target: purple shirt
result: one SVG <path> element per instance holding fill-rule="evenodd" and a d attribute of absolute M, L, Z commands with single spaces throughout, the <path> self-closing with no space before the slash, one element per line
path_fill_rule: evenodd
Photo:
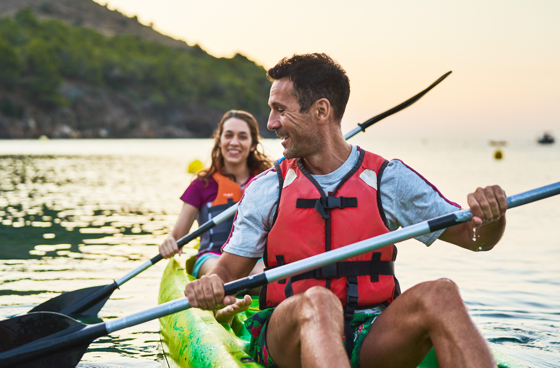
<path fill-rule="evenodd" d="M 199 209 L 206 203 L 211 202 L 216 198 L 218 191 L 218 184 L 212 177 L 208 178 L 208 182 L 206 185 L 203 180 L 196 177 L 186 190 L 180 198 L 184 202 L 189 204 Z"/>
<path fill-rule="evenodd" d="M 218 184 L 212 177 L 208 178 L 208 184 L 206 185 L 203 180 L 196 177 L 186 190 L 180 198 L 184 202 L 189 204 L 195 207 L 200 210 L 204 204 L 214 201 L 216 199 L 218 192 Z M 250 176 L 248 182 L 254 177 Z M 241 186 L 242 190 L 246 184 Z"/>

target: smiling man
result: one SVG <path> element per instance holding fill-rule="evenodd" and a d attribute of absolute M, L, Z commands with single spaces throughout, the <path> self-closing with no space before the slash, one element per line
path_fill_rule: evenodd
<path fill-rule="evenodd" d="M 263 257 L 268 268 L 276 267 L 457 210 L 460 206 L 445 199 L 435 187 L 399 160 L 390 161 L 346 142 L 341 131 L 341 121 L 350 93 L 349 79 L 342 67 L 325 54 L 305 54 L 283 59 L 267 73 L 272 82 L 269 100 L 271 111 L 267 127 L 281 137 L 286 159 L 249 185 L 240 204 L 232 232 L 218 263 L 208 275 L 187 285 L 185 293 L 193 307 L 213 309 L 222 304 L 232 304 L 236 298 L 224 295 L 223 284 L 247 276 L 259 258 Z M 252 333 L 251 353 L 259 363 L 269 367 L 416 367 L 433 346 L 441 367 L 496 367 L 490 349 L 472 321 L 454 283 L 446 278 L 419 284 L 401 294 L 393 269 L 397 253 L 395 245 L 263 287 L 260 298 L 261 311 L 245 322 Z M 467 195 L 467 201 L 474 216 L 472 222 L 416 238 L 428 246 L 438 238 L 471 250 L 489 250 L 499 241 L 505 228 L 506 197 L 500 186 L 490 186 Z M 477 239 L 472 241 L 475 226 Z"/>

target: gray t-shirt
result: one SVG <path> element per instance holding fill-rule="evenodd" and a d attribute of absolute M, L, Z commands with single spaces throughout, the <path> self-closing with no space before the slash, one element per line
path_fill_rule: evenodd
<path fill-rule="evenodd" d="M 391 231 L 456 211 L 460 206 L 445 199 L 437 189 L 417 173 L 398 160 L 393 160 L 387 166 L 382 175 L 379 189 L 384 213 Z M 247 188 L 238 208 L 233 231 L 223 251 L 233 254 L 250 258 L 262 258 L 268 233 L 272 227 L 273 219 L 278 204 L 279 188 L 278 178 L 275 171 L 270 170 L 262 176 L 254 180 Z M 351 170 L 358 161 L 359 153 L 356 146 L 352 146 L 352 150 L 348 158 L 343 165 L 333 172 L 325 175 L 312 175 L 325 192 L 334 190 L 343 177 Z M 416 238 L 428 246 L 432 244 L 441 234 L 444 230 L 420 236 Z"/>

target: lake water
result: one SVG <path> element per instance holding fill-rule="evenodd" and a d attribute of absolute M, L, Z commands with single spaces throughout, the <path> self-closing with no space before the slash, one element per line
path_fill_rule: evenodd
<path fill-rule="evenodd" d="M 64 291 L 111 283 L 157 254 L 157 246 L 171 229 L 181 206 L 179 198 L 191 179 L 185 168 L 194 159 L 207 160 L 212 144 L 211 140 L 110 140 L 26 141 L 0 140 L 0 319 L 22 313 Z M 404 290 L 421 281 L 444 277 L 451 278 L 457 283 L 473 318 L 493 347 L 533 367 L 560 367 L 560 196 L 514 209 L 507 213 L 508 225 L 503 239 L 491 252 L 473 253 L 439 241 L 428 248 L 413 240 L 400 244 L 397 274 Z M 376 136 L 368 132 L 353 138 L 352 142 L 388 158 L 400 158 L 425 176 L 449 198 L 464 205 L 467 194 L 479 186 L 499 184 L 511 195 L 560 180 L 560 145 L 541 146 L 526 138 L 511 139 L 503 150 L 504 158 L 498 161 L 493 158 L 495 149 L 485 140 L 455 137 L 451 140 L 414 137 Z M 79 367 L 155 367 L 166 366 L 160 341 L 158 321 L 154 321 L 114 333 L 91 344 Z M 100 320 L 108 321 L 156 306 L 160 277 L 165 266 L 164 260 L 116 290 L 99 315 Z M 266 152 L 276 159 L 282 155 L 279 140 L 265 141 Z"/>

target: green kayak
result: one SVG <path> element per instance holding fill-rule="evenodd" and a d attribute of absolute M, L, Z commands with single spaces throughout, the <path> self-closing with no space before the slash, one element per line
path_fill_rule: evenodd
<path fill-rule="evenodd" d="M 160 318 L 163 341 L 167 348 L 167 354 L 172 360 L 174 365 L 181 367 L 208 368 L 212 367 L 217 368 L 263 367 L 256 363 L 246 351 L 250 339 L 250 335 L 243 325 L 243 321 L 253 314 L 258 311 L 258 301 L 254 300 L 250 309 L 246 312 L 237 314 L 231 326 L 219 323 L 215 320 L 212 312 L 204 311 L 196 308 L 192 308 L 175 314 Z M 184 297 L 185 284 L 195 279 L 185 271 L 187 266 L 193 259 L 191 250 L 186 248 L 183 256 L 170 259 L 162 278 L 159 293 L 159 304 Z M 520 368 L 525 366 L 495 350 L 493 350 L 499 368 Z M 417 368 L 432 368 L 439 367 L 433 348 Z"/>

